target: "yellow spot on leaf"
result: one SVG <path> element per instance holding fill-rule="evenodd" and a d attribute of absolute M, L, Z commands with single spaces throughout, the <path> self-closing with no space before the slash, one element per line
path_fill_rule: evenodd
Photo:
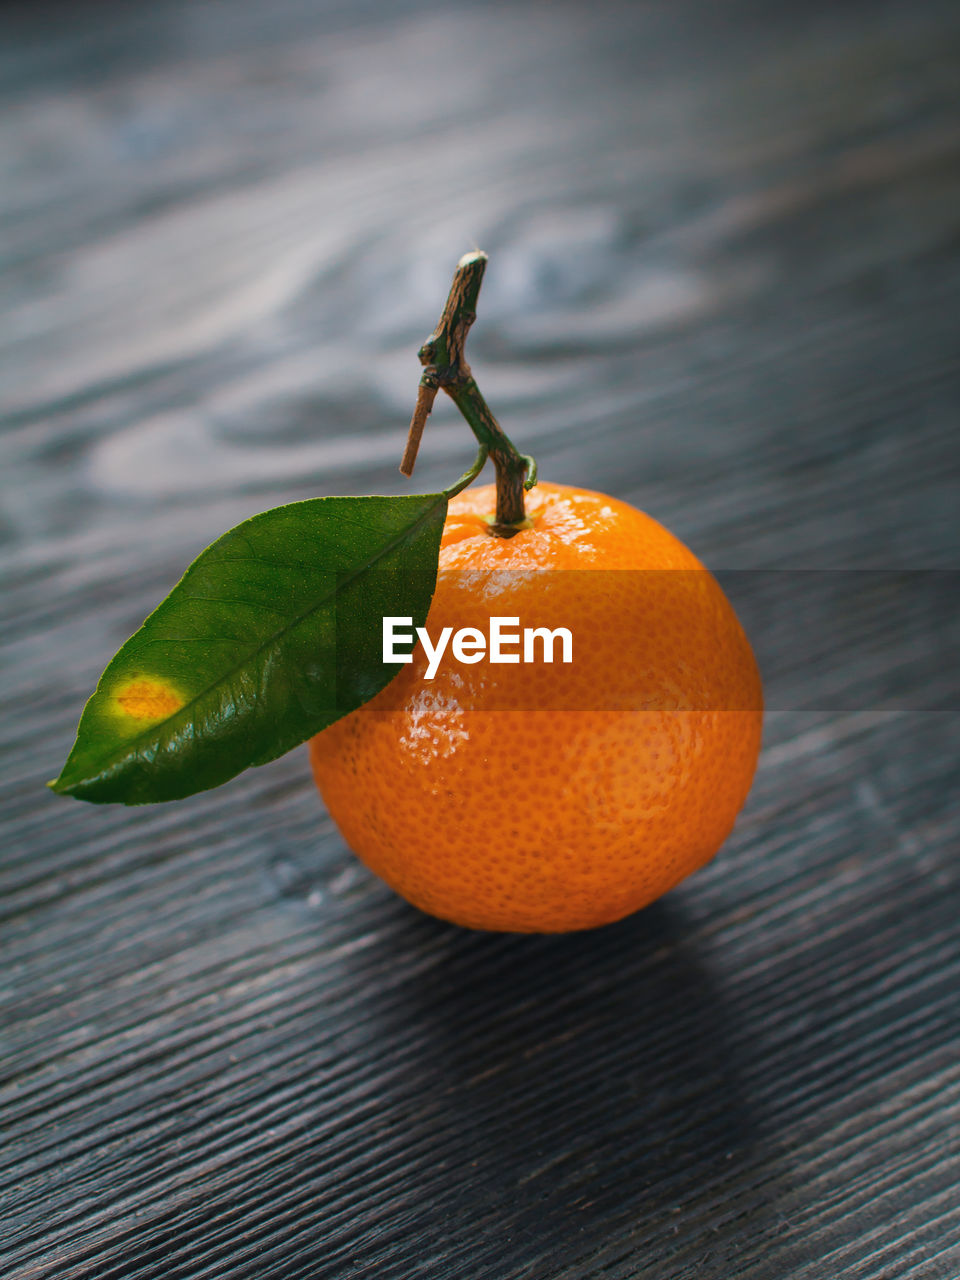
<path fill-rule="evenodd" d="M 116 703 L 119 710 L 126 716 L 138 721 L 160 721 L 184 706 L 184 701 L 170 686 L 152 678 L 142 678 L 132 682 L 121 689 L 116 695 Z"/>

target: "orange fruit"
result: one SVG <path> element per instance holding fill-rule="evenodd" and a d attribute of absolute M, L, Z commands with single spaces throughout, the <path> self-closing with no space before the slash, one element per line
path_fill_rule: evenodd
<path fill-rule="evenodd" d="M 573 662 L 564 664 L 557 644 L 553 663 L 463 665 L 447 655 L 429 682 L 422 646 L 385 690 L 311 740 L 311 758 L 317 785 L 344 838 L 363 862 L 405 898 L 428 913 L 474 929 L 533 932 L 579 930 L 612 922 L 652 902 L 713 857 L 733 826 L 752 782 L 761 740 L 762 690 L 752 649 L 721 587 L 686 547 L 652 518 L 619 500 L 575 488 L 542 483 L 526 498 L 530 526 L 507 540 L 489 531 L 496 498 L 493 486 L 470 489 L 451 500 L 442 538 L 437 586 L 425 628 L 435 644 L 443 627 L 475 626 L 486 633 L 490 615 L 571 630 Z"/>

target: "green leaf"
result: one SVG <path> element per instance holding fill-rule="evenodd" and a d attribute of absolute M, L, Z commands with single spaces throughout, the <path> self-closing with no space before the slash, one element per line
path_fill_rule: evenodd
<path fill-rule="evenodd" d="M 382 617 L 388 615 L 412 616 L 414 627 L 423 625 L 435 589 L 440 539 L 447 508 L 448 493 L 395 497 L 325 497 L 282 506 L 253 517 L 220 537 L 191 564 L 181 581 L 110 662 L 83 713 L 75 745 L 53 790 L 90 801 L 135 804 L 177 799 L 223 783 L 247 767 L 271 761 L 373 697 L 400 669 L 382 662 Z"/>

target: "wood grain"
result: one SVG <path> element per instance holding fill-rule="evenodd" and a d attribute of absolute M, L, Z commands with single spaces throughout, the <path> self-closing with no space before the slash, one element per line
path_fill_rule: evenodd
<path fill-rule="evenodd" d="M 3 829 L 0 862 L 0 1274 L 13 1280 L 341 1280 L 637 1280 L 955 1280 L 960 1270 L 960 906 L 956 630 L 960 257 L 960 13 L 950 4 L 532 4 L 100 3 L 7 5 L 0 16 L 3 470 Z M 776 692 L 756 787 L 733 836 L 714 864 L 637 918 L 591 934 L 552 939 L 468 934 L 416 914 L 354 863 L 313 792 L 303 752 L 174 807 L 93 810 L 46 794 L 99 669 L 199 549 L 231 523 L 277 502 L 324 492 L 403 491 L 397 467 L 419 375 L 417 357 L 461 253 L 479 244 L 491 255 L 470 360 L 495 413 L 547 476 L 613 492 L 649 510 L 745 590 Z M 907 628 L 895 604 L 853 622 L 812 626 L 791 585 L 811 571 L 938 578 L 936 622 Z M 417 487 L 447 485 L 474 455 L 452 407 L 437 402 L 418 459 Z"/>

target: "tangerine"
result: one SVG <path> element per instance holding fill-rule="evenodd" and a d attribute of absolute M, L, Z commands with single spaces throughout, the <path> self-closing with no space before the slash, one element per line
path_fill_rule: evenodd
<path fill-rule="evenodd" d="M 430 914 L 473 929 L 550 933 L 585 929 L 618 920 L 657 899 L 712 858 L 730 832 L 751 786 L 761 742 L 762 689 L 753 651 L 724 592 L 691 551 L 654 519 L 622 501 L 584 490 L 543 482 L 528 495 L 527 526 L 508 539 L 492 532 L 495 486 L 472 488 L 451 500 L 442 536 L 437 584 L 426 625 L 430 636 L 499 616 L 569 628 L 576 647 L 571 665 L 443 664 L 428 682 L 423 647 L 380 694 L 315 737 L 310 744 L 314 776 L 330 814 L 359 858 L 407 900 Z"/>

